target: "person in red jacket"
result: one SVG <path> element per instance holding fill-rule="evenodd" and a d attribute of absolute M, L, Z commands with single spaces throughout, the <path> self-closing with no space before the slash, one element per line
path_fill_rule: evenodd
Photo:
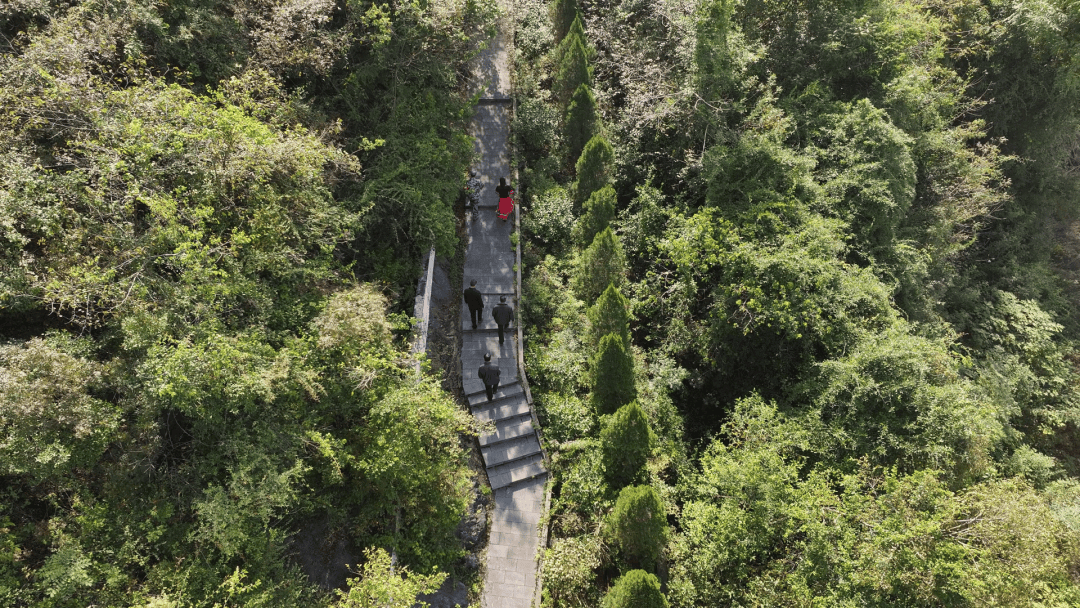
<path fill-rule="evenodd" d="M 499 218 L 505 221 L 513 210 L 513 201 L 511 197 L 515 192 L 513 188 L 506 183 L 505 177 L 500 177 L 500 185 L 495 188 L 499 196 L 499 202 L 497 214 Z"/>

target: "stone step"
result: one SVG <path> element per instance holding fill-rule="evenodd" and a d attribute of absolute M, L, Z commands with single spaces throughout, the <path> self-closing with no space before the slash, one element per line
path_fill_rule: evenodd
<path fill-rule="evenodd" d="M 506 463 L 522 459 L 542 452 L 535 433 L 524 437 L 520 437 L 489 447 L 482 447 L 481 450 L 487 469 Z"/>
<path fill-rule="evenodd" d="M 470 408 L 479 405 L 486 404 L 490 404 L 510 398 L 518 398 L 523 395 L 524 391 L 522 386 L 514 377 L 512 381 L 505 384 L 501 384 L 493 396 L 495 398 L 490 402 L 487 400 L 486 393 L 483 389 L 483 384 L 479 380 L 475 381 L 479 384 L 481 391 L 468 392 L 468 382 L 466 385 L 467 398 Z"/>
<path fill-rule="evenodd" d="M 494 433 L 483 435 L 479 437 L 479 442 L 482 448 L 489 447 L 535 433 L 532 423 L 531 417 L 521 419 L 507 419 L 496 423 L 496 429 Z"/>
<path fill-rule="evenodd" d="M 485 397 L 484 401 L 471 409 L 472 413 L 476 419 L 482 422 L 497 422 L 501 420 L 509 419 L 522 416 L 531 416 L 531 412 L 529 404 L 523 399 L 508 402 L 504 401 L 487 403 Z"/>
<path fill-rule="evenodd" d="M 536 453 L 520 459 L 493 467 L 487 469 L 488 478 L 492 489 L 499 489 L 523 481 L 546 475 L 547 470 L 544 464 L 542 453 Z"/>

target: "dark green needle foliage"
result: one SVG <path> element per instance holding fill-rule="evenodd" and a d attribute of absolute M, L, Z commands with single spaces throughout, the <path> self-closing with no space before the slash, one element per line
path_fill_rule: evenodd
<path fill-rule="evenodd" d="M 591 86 L 592 68 L 590 64 L 585 39 L 575 31 L 571 31 L 560 45 L 552 88 L 563 107 L 568 106 L 572 96 L 579 86 L 583 84 Z"/>
<path fill-rule="evenodd" d="M 666 542 L 668 533 L 666 514 L 663 503 L 655 489 L 647 485 L 624 487 L 620 492 L 614 508 L 608 518 L 608 528 L 621 554 L 632 566 L 653 572 Z"/>
<path fill-rule="evenodd" d="M 602 135 L 597 134 L 587 142 L 575 166 L 577 179 L 575 189 L 575 204 L 580 205 L 594 193 L 607 185 L 612 183 L 614 167 L 614 151 L 610 143 Z"/>
<path fill-rule="evenodd" d="M 574 277 L 574 287 L 579 298 L 586 302 L 594 302 L 610 284 L 619 287 L 625 284 L 626 264 L 625 254 L 617 237 L 609 226 L 595 236 L 591 244 L 581 253 L 580 264 Z"/>
<path fill-rule="evenodd" d="M 592 243 L 595 236 L 609 226 L 615 215 L 616 195 L 614 188 L 609 184 L 596 191 L 584 202 L 581 215 L 576 226 L 575 240 L 582 249 Z"/>
<path fill-rule="evenodd" d="M 615 581 L 602 600 L 601 608 L 668 608 L 669 605 L 661 590 L 659 579 L 654 574 L 638 569 L 628 572 Z"/>
<path fill-rule="evenodd" d="M 554 0 L 551 5 L 552 17 L 552 28 L 554 37 L 557 42 L 561 42 L 567 35 L 571 28 L 574 21 L 580 19 L 580 15 L 577 0 Z"/>
<path fill-rule="evenodd" d="M 629 302 L 617 287 L 613 284 L 609 284 L 594 305 L 588 309 L 587 314 L 590 326 L 591 343 L 598 345 L 601 338 L 606 335 L 611 334 L 619 335 L 623 340 L 624 344 L 630 344 L 629 323 Z"/>
<path fill-rule="evenodd" d="M 619 408 L 635 399 L 637 395 L 634 376 L 634 364 L 632 355 L 620 336 L 612 333 L 602 338 L 591 367 L 592 398 L 595 411 L 602 415 L 616 412 Z"/>
<path fill-rule="evenodd" d="M 644 413 L 636 401 L 619 408 L 605 424 L 601 431 L 600 436 L 602 446 L 605 477 L 612 489 L 619 489 L 633 483 L 640 482 L 644 476 L 646 464 L 656 440 Z"/>
<path fill-rule="evenodd" d="M 599 120 L 595 98 L 588 84 L 582 83 L 577 87 L 572 96 L 566 113 L 564 134 L 568 149 L 569 159 L 574 160 L 578 159 L 585 146 L 599 131 Z"/>

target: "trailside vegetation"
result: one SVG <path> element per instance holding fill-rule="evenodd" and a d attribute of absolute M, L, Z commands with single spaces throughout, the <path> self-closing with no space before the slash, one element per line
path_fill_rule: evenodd
<path fill-rule="evenodd" d="M 411 303 L 421 253 L 433 245 L 448 256 L 458 248 L 453 203 L 474 152 L 465 130 L 473 109 L 467 86 L 469 60 L 493 31 L 496 7 L 486 0 L 413 2 L 41 0 L 0 5 L 0 461 L 0 606 L 353 606 L 377 601 L 412 606 L 418 590 L 430 591 L 465 553 L 454 532 L 467 506 L 472 479 L 461 437 L 475 433 L 474 422 L 430 374 L 414 372 L 408 349 Z M 303 566 L 339 546 L 359 576 L 339 597 L 323 586 L 346 584 Z"/>
<path fill-rule="evenodd" d="M 630 585 L 652 604 L 680 607 L 812 605 L 845 606 L 1062 606 L 1080 603 L 1080 444 L 1077 261 L 1077 49 L 1080 9 L 1067 1 L 987 0 L 681 0 L 575 3 L 522 1 L 518 14 L 516 152 L 523 168 L 526 364 L 553 465 L 552 538 L 545 557 L 544 607 L 627 605 Z M 553 155 L 578 153 L 583 113 L 565 111 L 569 67 L 590 77 L 596 133 L 576 158 L 552 162 Z"/>

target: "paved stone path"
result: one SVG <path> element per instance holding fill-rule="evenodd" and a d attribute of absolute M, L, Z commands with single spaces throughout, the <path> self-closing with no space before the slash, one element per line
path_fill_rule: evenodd
<path fill-rule="evenodd" d="M 491 310 L 503 294 L 516 310 L 515 253 L 510 239 L 514 218 L 504 221 L 496 217 L 498 198 L 494 188 L 502 176 L 512 183 L 508 152 L 509 122 L 511 111 L 509 73 L 506 38 L 509 28 L 503 26 L 492 45 L 480 55 L 474 72 L 481 96 L 471 127 L 480 161 L 476 170 L 482 183 L 481 205 L 468 227 L 469 242 L 465 257 L 463 289 L 474 279 L 485 300 L 483 323 L 473 331 L 467 306 L 462 306 L 463 343 L 461 360 L 463 385 L 473 416 L 494 424 L 494 432 L 480 437 L 481 448 L 495 500 L 487 554 L 482 608 L 528 608 L 533 604 L 536 582 L 539 523 L 544 507 L 544 486 L 547 474 L 529 403 L 518 375 L 516 350 L 518 346 L 516 330 L 506 332 L 505 343 L 500 346 Z M 487 400 L 484 387 L 476 374 L 486 352 L 501 370 L 500 386 L 492 401 Z"/>

